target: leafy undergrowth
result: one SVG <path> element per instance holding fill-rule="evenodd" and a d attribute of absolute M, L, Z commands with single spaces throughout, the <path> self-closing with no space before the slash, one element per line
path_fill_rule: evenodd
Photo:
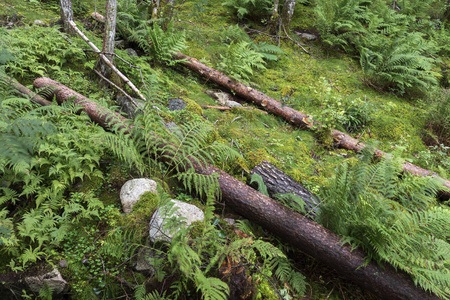
<path fill-rule="evenodd" d="M 392 183 L 399 174 L 383 165 L 393 177 L 383 179 L 376 168 L 364 165 L 358 169 L 351 168 L 361 163 L 355 153 L 333 147 L 326 129 L 337 128 L 381 149 L 448 176 L 450 169 L 447 146 L 440 143 L 447 138 L 448 116 L 438 114 L 445 110 L 449 97 L 429 93 L 432 100 L 415 98 L 374 87 L 362 69 L 354 52 L 327 47 L 319 40 L 307 42 L 296 37 L 296 31 L 317 33 L 314 7 L 307 3 L 298 3 L 291 25 L 290 37 L 305 45 L 313 56 L 307 54 L 288 37 L 279 37 L 268 30 L 269 19 L 251 16 L 251 10 L 240 10 L 239 20 L 233 5 L 249 5 L 247 1 L 228 1 L 228 7 L 217 1 L 183 1 L 175 11 L 174 21 L 164 33 L 156 22 L 150 26 L 143 18 L 148 16 L 148 8 L 144 2 L 137 6 L 130 0 L 119 1 L 120 37 L 127 41 L 115 53 L 142 70 L 143 82 L 138 70 L 116 58 L 118 68 L 139 87 L 150 101 L 145 110 L 135 121 L 148 132 L 156 132 L 178 146 L 174 150 L 183 157 L 195 152 L 245 183 L 249 181 L 249 171 L 264 159 L 270 161 L 315 193 L 324 195 L 327 213 L 334 217 L 321 221 L 354 244 L 362 247 L 376 260 L 386 260 L 411 274 L 424 287 L 448 297 L 448 290 L 438 284 L 447 281 L 437 271 L 429 276 L 420 268 L 443 267 L 428 257 L 411 263 L 393 238 L 411 239 L 408 224 L 418 224 L 413 230 L 419 240 L 429 242 L 445 261 L 448 236 L 439 233 L 443 214 L 432 214 L 438 205 L 433 198 L 433 190 L 424 188 L 424 183 L 407 177 L 396 182 L 397 194 Z M 1 265 L 21 272 L 36 262 L 45 260 L 55 265 L 64 264 L 63 275 L 70 279 L 71 297 L 81 299 L 101 297 L 111 298 L 134 294 L 143 296 L 143 290 L 166 290 L 167 295 L 185 292 L 188 297 L 223 298 L 231 270 L 247 265 L 241 288 L 257 299 L 290 299 L 303 295 L 308 299 L 374 299 L 371 295 L 337 279 L 332 271 L 283 244 L 260 228 L 246 221 L 239 221 L 238 232 L 219 219 L 228 212 L 218 202 L 215 177 L 206 178 L 166 167 L 152 159 L 152 137 L 146 136 L 132 140 L 123 135 L 116 137 L 89 123 L 85 115 L 76 116 L 77 108 L 69 104 L 62 108 L 37 108 L 26 99 L 14 97 L 6 85 L 2 85 L 0 130 L 3 150 L 1 160 L 1 241 L 7 249 Z M 71 37 L 70 44 L 56 27 L 34 27 L 0 31 L 0 70 L 28 85 L 38 76 L 48 76 L 105 105 L 114 108 L 115 92 L 93 85 L 96 57 L 78 37 Z M 185 43 L 187 47 L 183 52 L 227 73 L 293 108 L 311 115 L 325 126 L 320 135 L 294 128 L 281 119 L 259 110 L 234 109 L 223 112 L 213 109 L 202 109 L 197 105 L 219 105 L 204 92 L 218 87 L 170 61 L 170 51 L 182 50 Z M 208 219 L 189 231 L 181 231 L 172 244 L 149 247 L 147 224 L 156 207 L 172 197 L 195 204 L 207 211 Z M 160 182 L 158 200 L 149 195 L 148 206 L 139 206 L 128 216 L 121 214 L 118 196 L 121 185 L 128 179 L 145 175 Z M 0 14 L 19 13 L 25 15 L 24 23 L 29 24 L 35 19 L 50 20 L 57 16 L 56 2 L 48 1 L 38 9 L 34 1 L 0 4 Z M 157 254 L 152 263 L 160 267 L 150 281 L 134 271 L 131 263 L 144 248 Z M 357 172 L 366 174 L 372 172 L 379 177 L 364 188 L 358 182 L 354 184 L 363 194 L 344 193 L 353 188 L 341 178 L 359 178 Z M 101 44 L 101 25 L 84 20 L 87 35 L 99 48 Z M 73 3 L 78 17 L 85 17 L 95 9 L 92 1 L 78 1 Z M 171 98 L 181 98 L 189 104 L 182 112 L 168 112 L 166 101 Z M 420 223 L 435 217 L 435 240 L 427 240 L 429 232 Z M 175 120 L 180 128 L 170 134 L 161 123 Z M 409 241 L 413 250 L 426 253 L 426 249 Z M 131 56 L 125 47 L 134 47 L 141 56 Z M 385 243 L 393 252 L 379 252 Z M 186 165 L 186 160 L 173 161 L 175 166 Z M 342 188 L 339 200 L 333 200 L 338 188 Z M 97 11 L 101 12 L 105 1 L 98 1 Z M 112 78 L 122 89 L 127 87 L 116 78 Z M 375 238 L 361 236 L 361 232 L 370 232 Z M 381 191 L 383 180 L 392 185 Z M 361 220 L 370 219 L 371 224 L 361 224 Z M 197 196 L 187 195 L 197 188 Z M 175 179 L 185 182 L 181 187 Z M 430 149 L 422 140 L 435 147 Z M 422 205 L 419 213 L 414 207 Z"/>

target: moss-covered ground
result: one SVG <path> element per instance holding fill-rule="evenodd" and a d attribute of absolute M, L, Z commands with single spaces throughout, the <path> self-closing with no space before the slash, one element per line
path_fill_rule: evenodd
<path fill-rule="evenodd" d="M 402 146 L 404 158 L 414 160 L 418 153 L 427 148 L 423 141 L 426 111 L 419 100 L 375 90 L 364 83 L 364 75 L 356 59 L 344 53 L 323 48 L 319 40 L 311 42 L 300 40 L 313 56 L 306 53 L 288 38 L 279 38 L 264 31 L 265 24 L 250 23 L 251 29 L 240 23 L 236 16 L 218 0 L 202 1 L 187 0 L 176 11 L 174 24 L 177 30 L 186 30 L 187 47 L 184 53 L 216 68 L 230 41 L 246 39 L 278 45 L 284 52 L 277 61 L 269 62 L 264 70 L 257 70 L 250 78 L 250 85 L 293 108 L 308 114 L 319 120 L 325 120 L 328 112 L 339 110 L 353 103 L 363 107 L 370 121 L 368 125 L 351 133 L 363 142 L 376 143 L 377 147 L 389 152 Z M 323 145 L 313 133 L 295 128 L 278 117 L 256 110 L 234 109 L 224 112 L 213 109 L 202 109 L 203 116 L 211 122 L 217 131 L 217 139 L 230 145 L 243 155 L 244 160 L 238 165 L 223 165 L 223 169 L 244 181 L 248 181 L 248 172 L 262 160 L 270 161 L 317 194 L 327 183 L 328 178 L 332 177 L 336 166 L 356 156 L 352 152 Z M 151 63 L 147 57 L 129 57 L 124 49 L 118 49 L 118 53 L 134 64 L 141 66 L 144 71 L 157 77 L 165 89 L 166 98 L 182 98 L 194 101 L 199 105 L 216 105 L 215 101 L 204 92 L 218 87 L 179 66 L 172 68 Z M 325 267 L 293 251 L 293 257 L 298 258 L 298 264 L 309 277 L 310 286 L 305 299 L 372 299 L 350 284 L 335 280 L 335 275 Z M 0 5 L 0 15 L 20 14 L 24 16 L 23 24 L 31 24 L 36 18 L 48 23 L 58 16 L 58 1 L 29 1 L 5 0 Z M 94 75 L 76 69 L 76 79 L 70 76 L 70 70 L 64 69 L 66 74 L 57 79 L 76 90 L 100 101 L 111 102 L 111 91 L 98 89 L 92 82 L 96 80 Z M 92 181 L 92 186 L 101 187 L 97 195 L 106 205 L 117 204 L 117 192 L 125 178 L 120 166 L 113 166 L 107 173 L 110 186 Z M 311 7 L 298 3 L 290 28 L 306 31 L 313 31 L 314 17 Z M 73 3 L 79 18 L 86 18 L 96 8 L 102 14 L 105 1 L 86 1 L 80 0 Z M 127 69 L 126 74 L 139 86 L 140 78 L 135 69 Z M 94 37 L 94 31 L 87 35 L 100 46 L 101 36 Z M 91 66 L 96 59 L 88 55 L 87 65 Z M 21 79 L 30 85 L 32 78 L 25 75 Z M 91 188 L 87 185 L 80 188 Z"/>

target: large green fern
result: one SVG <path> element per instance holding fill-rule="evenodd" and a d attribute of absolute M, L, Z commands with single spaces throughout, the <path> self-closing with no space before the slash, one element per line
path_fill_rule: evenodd
<path fill-rule="evenodd" d="M 338 167 L 335 178 L 331 181 L 331 185 L 323 194 L 324 203 L 321 207 L 320 221 L 327 227 L 344 237 L 344 241 L 363 248 L 371 259 L 388 262 L 394 266 L 410 274 L 417 284 L 441 297 L 450 297 L 450 280 L 449 263 L 450 247 L 449 242 L 450 210 L 446 207 L 442 207 L 436 204 L 434 197 L 439 184 L 432 179 L 413 177 L 409 174 L 399 179 L 399 167 L 390 160 L 382 160 L 379 164 L 371 165 L 363 161 L 353 167 L 347 164 Z"/>

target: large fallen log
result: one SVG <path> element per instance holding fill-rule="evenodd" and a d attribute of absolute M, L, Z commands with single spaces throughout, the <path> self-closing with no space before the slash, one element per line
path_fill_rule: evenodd
<path fill-rule="evenodd" d="M 320 201 L 318 197 L 305 188 L 291 177 L 267 161 L 263 161 L 251 170 L 251 174 L 257 174 L 261 176 L 267 188 L 269 196 L 273 198 L 278 194 L 293 194 L 303 199 L 306 206 L 307 216 L 310 216 L 314 219 L 319 212 L 319 207 Z"/>
<path fill-rule="evenodd" d="M 387 264 L 380 266 L 373 262 L 362 268 L 366 255 L 360 249 L 352 250 L 349 245 L 343 245 L 339 236 L 309 219 L 283 206 L 274 200 L 260 193 L 216 167 L 209 165 L 201 165 L 192 160 L 192 164 L 196 173 L 206 175 L 217 174 L 222 197 L 226 205 L 243 216 L 262 225 L 267 230 L 280 237 L 297 248 L 334 269 L 344 278 L 374 293 L 381 299 L 439 299 L 434 296 L 415 286 L 411 278 L 403 272 L 396 272 L 394 268 Z M 118 125 L 123 122 L 125 127 L 132 127 L 129 122 L 117 113 L 100 106 L 63 85 L 48 78 L 37 78 L 33 84 L 37 88 L 52 86 L 52 90 L 58 102 L 64 102 L 70 97 L 74 97 L 77 104 L 84 106 L 86 112 L 92 120 L 106 127 L 110 124 Z"/>
<path fill-rule="evenodd" d="M 211 68 L 196 59 L 180 53 L 174 54 L 174 59 L 179 60 L 186 67 L 202 76 L 248 101 L 261 107 L 265 110 L 273 114 L 281 117 L 294 126 L 304 129 L 315 130 L 320 124 L 312 120 L 311 116 L 293 109 L 287 106 L 283 106 L 280 102 L 257 90 L 232 79 L 223 73 Z M 432 176 L 441 180 L 444 187 L 440 192 L 441 196 L 446 199 L 450 198 L 450 181 L 441 177 L 436 173 L 419 167 L 407 162 L 402 165 L 405 172 L 420 176 Z M 360 142 L 347 134 L 333 129 L 331 133 L 336 146 L 346 149 L 358 152 L 364 148 L 365 144 Z M 376 148 L 375 155 L 380 157 L 385 155 L 386 153 Z"/>

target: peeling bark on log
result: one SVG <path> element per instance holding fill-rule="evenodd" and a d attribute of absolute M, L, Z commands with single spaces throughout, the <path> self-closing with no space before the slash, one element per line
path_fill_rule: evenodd
<path fill-rule="evenodd" d="M 387 299 L 391 300 L 400 299 L 439 299 L 434 296 L 415 286 L 411 278 L 403 272 L 396 272 L 393 267 L 386 265 L 382 267 L 370 262 L 367 267 L 361 267 L 365 261 L 365 253 L 358 249 L 352 251 L 351 246 L 342 244 L 339 236 L 309 219 L 283 206 L 274 200 L 262 194 L 214 166 L 208 165 L 200 165 L 193 160 L 192 162 L 196 173 L 206 175 L 217 174 L 221 192 L 225 204 L 241 215 L 260 224 L 269 231 L 280 237 L 300 250 L 317 259 L 334 269 L 344 278 L 353 282 L 377 295 L 381 299 Z M 66 101 L 70 97 L 75 96 L 75 102 L 85 107 L 86 111 L 93 121 L 97 122 L 103 126 L 108 127 L 108 119 L 126 122 L 128 121 L 116 113 L 90 101 L 85 97 L 58 83 L 48 78 L 40 78 L 35 80 L 34 87 L 54 86 L 54 93 L 58 102 Z"/>
<path fill-rule="evenodd" d="M 230 78 L 223 73 L 211 68 L 196 59 L 180 53 L 174 54 L 174 59 L 182 61 L 181 63 L 186 67 L 213 82 L 231 91 L 242 98 L 261 107 L 265 110 L 273 114 L 281 117 L 294 126 L 304 129 L 314 130 L 315 126 L 320 125 L 318 122 L 314 122 L 311 117 L 306 114 L 283 105 L 278 101 L 257 90 L 250 87 Z M 416 166 L 408 162 L 403 163 L 403 171 L 420 176 L 432 176 L 438 178 L 442 183 L 445 188 L 440 191 L 440 196 L 446 199 L 450 199 L 450 180 L 441 177 L 434 172 Z M 332 136 L 337 147 L 339 147 L 357 152 L 361 151 L 366 145 L 346 134 L 337 130 L 332 130 Z M 386 154 L 383 151 L 376 149 L 375 154 L 380 157 Z"/>
<path fill-rule="evenodd" d="M 264 182 L 271 197 L 277 194 L 286 194 L 290 193 L 298 196 L 303 199 L 306 205 L 307 216 L 311 216 L 313 220 L 318 215 L 320 202 L 318 197 L 309 191 L 291 177 L 267 161 L 263 161 L 254 168 L 252 169 L 251 173 L 260 175 Z"/>

